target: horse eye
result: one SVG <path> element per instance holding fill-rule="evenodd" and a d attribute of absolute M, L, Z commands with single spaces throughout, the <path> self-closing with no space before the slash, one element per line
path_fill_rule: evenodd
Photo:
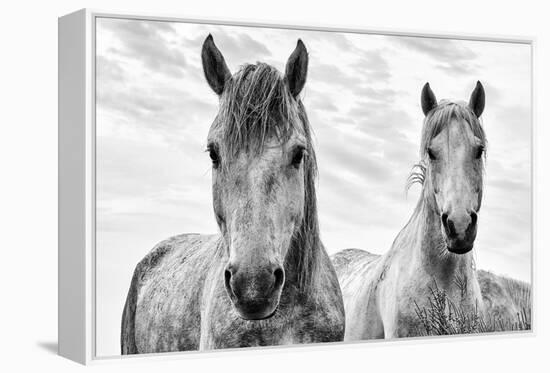
<path fill-rule="evenodd" d="M 427 151 L 428 155 L 431 160 L 436 160 L 436 157 L 432 149 L 430 148 L 428 148 Z"/>
<path fill-rule="evenodd" d="M 484 151 L 484 147 L 483 146 L 479 146 L 476 151 L 475 157 L 476 159 L 480 159 L 482 156 Z"/>
<path fill-rule="evenodd" d="M 207 149 L 214 168 L 218 168 L 220 161 L 220 159 L 217 151 L 212 147 L 208 147 L 208 149 Z"/>
<path fill-rule="evenodd" d="M 298 147 L 294 152 L 291 164 L 296 168 L 298 168 L 300 165 L 303 159 L 305 151 L 305 149 L 301 147 Z"/>

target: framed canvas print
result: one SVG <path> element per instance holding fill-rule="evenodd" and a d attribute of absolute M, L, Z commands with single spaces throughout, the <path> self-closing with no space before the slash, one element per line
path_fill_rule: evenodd
<path fill-rule="evenodd" d="M 288 25 L 253 24 L 81 11 L 59 18 L 59 354 L 85 364 L 107 358 L 295 345 L 434 338 L 451 335 L 529 334 L 533 328 L 532 218 L 533 204 L 532 39 L 426 34 Z"/>

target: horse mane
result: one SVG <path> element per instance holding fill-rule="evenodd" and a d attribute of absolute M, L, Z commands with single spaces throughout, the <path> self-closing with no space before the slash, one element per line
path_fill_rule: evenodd
<path fill-rule="evenodd" d="M 420 161 L 414 165 L 407 179 L 406 189 L 409 189 L 414 183 L 424 184 L 427 168 L 428 147 L 432 140 L 454 119 L 466 122 L 476 137 L 480 139 L 484 149 L 486 149 L 487 141 L 485 133 L 480 120 L 469 106 L 464 102 L 455 102 L 447 100 L 442 100 L 437 107 L 433 110 L 425 117 L 422 131 L 420 151 Z"/>
<path fill-rule="evenodd" d="M 304 214 L 302 223 L 294 238 L 294 243 L 291 247 L 287 257 L 290 262 L 294 259 L 296 265 L 297 273 L 297 281 L 300 291 L 307 293 L 311 287 L 318 271 L 320 270 L 320 266 L 321 254 L 320 256 L 321 244 L 319 234 L 319 229 L 315 183 L 317 176 L 317 164 L 315 152 L 312 142 L 312 134 L 307 115 L 304 106 L 300 100 L 298 106 L 299 110 L 298 114 L 303 127 L 307 145 L 307 155 L 304 159 L 304 185 L 305 189 Z"/>
<path fill-rule="evenodd" d="M 220 109 L 212 128 L 221 131 L 224 141 L 223 158 L 230 160 L 242 151 L 261 154 L 267 141 L 275 136 L 282 145 L 290 139 L 294 131 L 298 131 L 306 140 L 306 155 L 304 159 L 304 177 L 305 195 L 303 220 L 299 228 L 295 233 L 285 260 L 285 268 L 292 268 L 295 272 L 298 288 L 306 295 L 319 270 L 320 250 L 319 228 L 316 199 L 315 183 L 317 176 L 317 165 L 315 151 L 313 147 L 312 132 L 305 109 L 300 99 L 292 96 L 284 78 L 278 70 L 266 63 L 244 64 L 226 83 L 220 103 Z"/>

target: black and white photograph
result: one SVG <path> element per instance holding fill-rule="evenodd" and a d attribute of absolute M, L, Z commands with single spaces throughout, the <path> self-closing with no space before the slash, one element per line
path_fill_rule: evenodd
<path fill-rule="evenodd" d="M 352 342 L 461 334 L 513 333 L 531 330 L 532 235 L 531 45 L 527 43 L 374 33 L 230 25 L 116 17 L 95 18 L 96 241 L 95 258 L 96 354 L 102 356 L 336 342 Z"/>

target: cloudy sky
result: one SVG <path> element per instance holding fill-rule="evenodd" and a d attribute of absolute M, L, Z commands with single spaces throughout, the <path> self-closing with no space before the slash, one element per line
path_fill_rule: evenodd
<path fill-rule="evenodd" d="M 314 131 L 319 166 L 318 199 L 322 240 L 330 254 L 351 246 L 383 254 L 411 215 L 419 193 L 417 185 L 405 194 L 405 182 L 412 165 L 417 162 L 421 127 L 423 118 L 419 102 L 421 88 L 427 80 L 438 98 L 467 100 L 478 79 L 485 85 L 487 100 L 483 121 L 489 143 L 484 196 L 475 251 L 478 267 L 525 280 L 530 279 L 530 122 L 530 46 L 519 44 L 376 35 L 354 34 L 112 19 L 98 19 L 97 25 L 97 351 L 100 356 L 120 354 L 119 339 L 121 313 L 135 264 L 157 243 L 170 236 L 186 232 L 215 233 L 217 229 L 212 211 L 210 161 L 205 149 L 208 129 L 217 111 L 217 98 L 204 80 L 200 60 L 201 44 L 210 32 L 233 73 L 244 63 L 267 62 L 282 71 L 299 37 L 306 43 L 310 58 L 308 79 L 302 97 Z"/>

